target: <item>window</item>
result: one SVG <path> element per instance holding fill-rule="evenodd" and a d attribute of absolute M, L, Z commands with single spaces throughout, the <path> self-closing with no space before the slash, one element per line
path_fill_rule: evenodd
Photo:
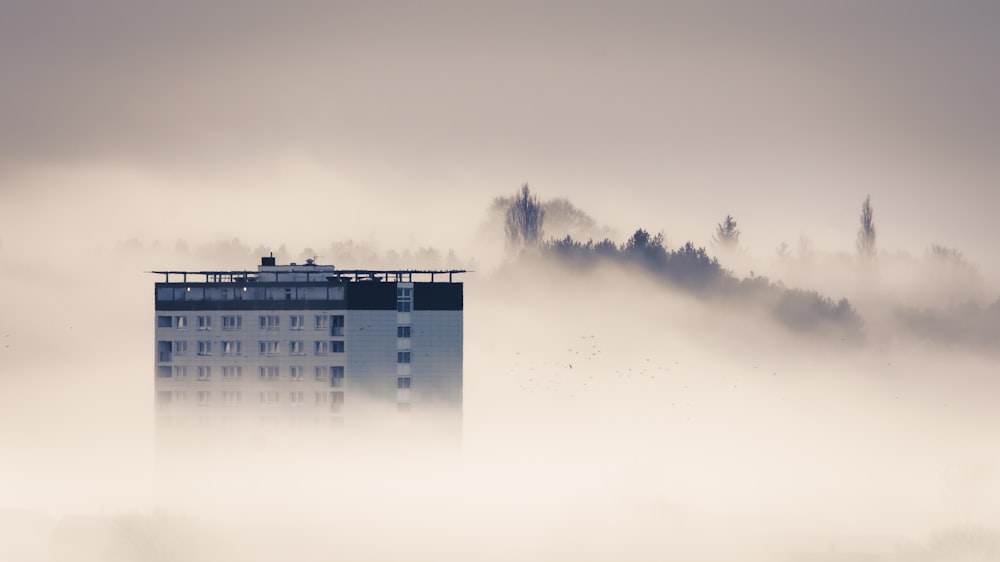
<path fill-rule="evenodd" d="M 325 406 L 329 404 L 329 393 L 326 391 L 314 391 L 315 406 Z"/>
<path fill-rule="evenodd" d="M 206 406 L 211 404 L 211 391 L 198 391 L 197 394 L 198 406 Z"/>
<path fill-rule="evenodd" d="M 241 352 L 241 341 L 222 341 L 222 355 L 239 355 Z"/>
<path fill-rule="evenodd" d="M 175 402 L 182 403 L 187 401 L 187 396 L 186 391 L 175 391 L 173 394 L 173 401 Z"/>
<path fill-rule="evenodd" d="M 187 329 L 187 316 L 173 316 L 174 327 L 178 329 Z"/>
<path fill-rule="evenodd" d="M 278 355 L 280 350 L 278 341 L 259 341 L 259 353 L 262 355 Z"/>
<path fill-rule="evenodd" d="M 411 351 L 398 351 L 397 354 L 397 363 L 403 364 L 407 364 L 411 363 Z"/>
<path fill-rule="evenodd" d="M 331 329 L 330 336 L 344 336 L 344 315 L 335 315 L 330 317 L 331 319 Z"/>
<path fill-rule="evenodd" d="M 316 381 L 324 381 L 328 380 L 328 372 L 327 367 L 318 366 L 314 368 L 314 375 Z"/>
<path fill-rule="evenodd" d="M 156 395 L 156 399 L 157 405 L 161 407 L 166 406 L 170 404 L 172 400 L 172 395 L 171 391 L 157 391 Z"/>
<path fill-rule="evenodd" d="M 328 324 L 329 317 L 325 315 L 317 315 L 314 317 L 315 321 L 315 329 L 320 330 L 324 330 L 328 328 L 329 322 Z"/>
<path fill-rule="evenodd" d="M 303 380 L 304 374 L 304 367 L 298 366 L 291 366 L 290 369 L 290 376 L 291 380 L 295 381 L 299 381 Z"/>
<path fill-rule="evenodd" d="M 198 341 L 198 350 L 197 354 L 200 356 L 207 356 L 211 355 L 211 341 Z"/>
<path fill-rule="evenodd" d="M 267 330 L 276 330 L 280 328 L 280 317 L 277 315 L 263 315 L 259 317 L 259 325 L 260 329 Z"/>
<path fill-rule="evenodd" d="M 328 351 L 328 342 L 324 341 L 315 341 L 314 344 L 314 355 L 326 355 Z"/>
<path fill-rule="evenodd" d="M 411 377 L 399 377 L 397 380 L 397 389 L 411 389 Z"/>
<path fill-rule="evenodd" d="M 279 391 L 263 391 L 259 393 L 261 403 L 271 405 L 279 403 Z"/>
<path fill-rule="evenodd" d="M 304 403 L 304 391 L 290 391 L 289 394 L 289 402 L 294 406 L 302 406 Z"/>
<path fill-rule="evenodd" d="M 223 379 L 228 380 L 235 380 L 240 378 L 242 374 L 241 371 L 241 366 L 222 366 L 222 373 Z"/>
<path fill-rule="evenodd" d="M 337 391 L 330 391 L 330 399 L 331 411 L 338 413 L 343 410 L 344 398 L 344 393 Z"/>
<path fill-rule="evenodd" d="M 224 330 L 240 330 L 242 322 L 242 316 L 223 316 L 222 318 Z"/>
<path fill-rule="evenodd" d="M 157 316 L 157 328 L 169 328 L 173 326 L 173 322 L 172 324 L 173 317 L 169 316 Z"/>
<path fill-rule="evenodd" d="M 173 373 L 172 367 L 168 365 L 164 366 L 158 366 L 156 373 L 157 378 L 171 378 Z"/>
<path fill-rule="evenodd" d="M 211 316 L 204 315 L 204 316 L 200 315 L 197 317 L 198 321 L 198 330 L 211 330 Z"/>
<path fill-rule="evenodd" d="M 173 342 L 173 353 L 177 355 L 187 355 L 187 341 L 178 340 Z"/>
<path fill-rule="evenodd" d="M 302 330 L 304 326 L 304 317 L 301 315 L 290 315 L 290 330 Z"/>
<path fill-rule="evenodd" d="M 211 366 L 199 366 L 198 368 L 197 381 L 207 381 L 211 379 Z"/>
<path fill-rule="evenodd" d="M 411 326 L 397 326 L 397 338 L 411 338 Z"/>
<path fill-rule="evenodd" d="M 337 388 L 343 387 L 344 383 L 344 376 L 345 372 L 343 366 L 330 366 L 331 386 Z"/>
<path fill-rule="evenodd" d="M 160 362 L 170 362 L 172 359 L 172 341 L 157 341 L 157 360 Z"/>
<path fill-rule="evenodd" d="M 330 353 L 344 353 L 345 347 L 344 341 L 330 341 Z"/>
<path fill-rule="evenodd" d="M 173 369 L 173 377 L 176 379 L 185 379 L 187 375 L 187 366 L 175 366 Z"/>
<path fill-rule="evenodd" d="M 242 399 L 242 392 L 238 391 L 223 391 L 222 393 L 223 403 L 229 405 L 233 405 L 241 403 Z"/>
<path fill-rule="evenodd" d="M 304 341 L 290 341 L 290 353 L 293 355 L 304 355 Z"/>
<path fill-rule="evenodd" d="M 412 288 L 397 288 L 397 312 L 411 312 L 412 304 Z"/>
<path fill-rule="evenodd" d="M 262 380 L 279 380 L 279 367 L 275 366 L 270 366 L 268 367 L 259 367 L 259 378 Z"/>

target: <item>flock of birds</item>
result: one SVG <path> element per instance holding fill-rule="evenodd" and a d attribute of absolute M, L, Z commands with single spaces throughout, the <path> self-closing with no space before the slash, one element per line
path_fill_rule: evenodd
<path fill-rule="evenodd" d="M 603 354 L 595 334 L 579 336 L 579 342 L 565 350 L 568 357 L 555 361 L 536 362 L 519 351 L 515 351 L 510 370 L 512 374 L 522 372 L 528 377 L 519 383 L 518 388 L 528 393 L 557 391 L 565 384 L 581 389 L 592 386 L 606 379 L 601 374 L 605 366 L 601 360 L 610 356 Z M 643 357 L 637 366 L 620 366 L 611 370 L 618 381 L 656 380 L 658 376 L 666 375 L 670 369 L 665 365 L 653 362 L 652 357 Z M 576 394 L 572 391 L 567 391 L 567 397 L 574 398 Z M 674 361 L 675 368 L 680 365 L 680 361 Z M 574 375 L 568 379 L 562 375 Z"/>
<path fill-rule="evenodd" d="M 780 380 L 777 369 L 763 369 L 756 365 L 748 365 L 746 370 L 740 369 L 721 372 L 716 368 L 700 364 L 699 360 L 665 356 L 665 349 L 654 349 L 649 354 L 637 355 L 630 352 L 630 345 L 619 346 L 612 336 L 600 337 L 592 332 L 562 342 L 562 353 L 554 354 L 550 348 L 538 348 L 513 351 L 509 357 L 508 382 L 515 384 L 518 392 L 527 396 L 543 397 L 548 400 L 559 398 L 600 402 L 607 399 L 609 391 L 623 392 L 625 396 L 639 397 L 651 393 L 666 397 L 663 407 L 684 408 L 684 416 L 689 422 L 694 412 L 691 406 L 697 406 L 705 400 L 715 400 L 722 389 L 739 392 L 751 378 L 759 383 L 765 375 L 773 382 Z M 779 390 L 768 395 L 778 401 L 785 401 L 785 391 Z M 699 392 L 710 389 L 711 393 Z"/>

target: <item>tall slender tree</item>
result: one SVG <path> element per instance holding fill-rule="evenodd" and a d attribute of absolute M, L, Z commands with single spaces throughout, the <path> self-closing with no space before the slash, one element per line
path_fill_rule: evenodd
<path fill-rule="evenodd" d="M 876 257 L 876 230 L 873 219 L 873 209 L 870 202 L 870 194 L 864 201 L 860 218 L 860 227 L 857 234 L 857 250 L 860 257 L 864 260 L 870 262 L 874 261 Z"/>
<path fill-rule="evenodd" d="M 545 212 L 536 196 L 531 194 L 528 184 L 524 184 L 520 192 L 515 197 L 507 209 L 505 216 L 505 230 L 508 248 L 514 250 L 518 249 L 523 246 L 536 246 L 542 237 Z"/>

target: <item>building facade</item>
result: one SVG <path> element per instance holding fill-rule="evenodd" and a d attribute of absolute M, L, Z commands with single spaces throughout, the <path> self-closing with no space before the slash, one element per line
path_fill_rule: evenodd
<path fill-rule="evenodd" d="M 342 270 L 314 263 L 277 265 L 273 257 L 264 257 L 256 271 L 156 271 L 164 277 L 155 286 L 155 400 L 158 423 L 168 425 L 189 419 L 243 421 L 250 419 L 281 423 L 305 422 L 338 425 L 362 418 L 365 411 L 412 412 L 438 410 L 461 414 L 463 374 L 463 285 L 454 278 L 461 270 L 431 271 L 396 270 L 392 271 Z"/>

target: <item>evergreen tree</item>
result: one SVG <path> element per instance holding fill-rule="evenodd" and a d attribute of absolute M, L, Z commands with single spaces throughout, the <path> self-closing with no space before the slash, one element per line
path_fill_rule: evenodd
<path fill-rule="evenodd" d="M 736 250 L 739 246 L 739 239 L 741 232 L 737 227 L 737 222 L 732 216 L 727 214 L 723 222 L 718 224 L 714 238 L 715 242 L 724 249 L 729 250 Z"/>

